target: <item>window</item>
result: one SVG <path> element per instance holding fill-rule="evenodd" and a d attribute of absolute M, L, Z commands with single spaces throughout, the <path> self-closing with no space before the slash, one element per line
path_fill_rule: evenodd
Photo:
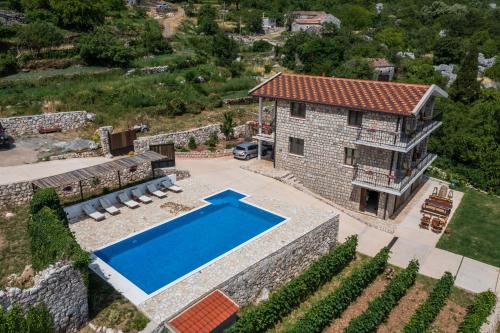
<path fill-rule="evenodd" d="M 353 166 L 357 164 L 358 155 L 358 151 L 355 149 L 349 148 L 345 148 L 345 156 L 344 163 L 347 165 L 349 165 Z"/>
<path fill-rule="evenodd" d="M 289 152 L 292 154 L 303 156 L 304 156 L 304 140 L 302 139 L 290 137 L 289 140 Z"/>
<path fill-rule="evenodd" d="M 362 113 L 361 111 L 349 110 L 348 113 L 348 125 L 350 126 L 361 127 L 362 121 Z"/>
<path fill-rule="evenodd" d="M 305 118 L 306 107 L 306 103 L 292 102 L 290 104 L 291 115 L 292 117 Z"/>

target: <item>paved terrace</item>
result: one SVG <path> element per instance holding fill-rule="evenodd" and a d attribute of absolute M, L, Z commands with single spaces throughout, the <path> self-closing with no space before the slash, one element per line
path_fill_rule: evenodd
<path fill-rule="evenodd" d="M 90 219 L 84 219 L 74 222 L 70 226 L 80 244 L 86 249 L 91 251 L 123 238 L 133 233 L 158 224 L 178 214 L 178 208 L 190 209 L 203 205 L 200 199 L 229 187 L 251 196 L 244 200 L 289 218 L 290 220 L 199 271 L 138 305 L 143 312 L 156 322 L 164 321 L 229 278 L 321 224 L 337 214 L 336 209 L 292 187 L 265 176 L 258 175 L 240 168 L 242 162 L 227 158 L 210 160 L 177 160 L 177 168 L 190 171 L 191 177 L 177 183 L 185 190 L 180 193 L 170 193 L 166 199 L 154 199 L 153 203 L 134 210 L 122 208 L 122 214 L 112 217 L 108 215 L 104 221 L 96 222 Z"/>

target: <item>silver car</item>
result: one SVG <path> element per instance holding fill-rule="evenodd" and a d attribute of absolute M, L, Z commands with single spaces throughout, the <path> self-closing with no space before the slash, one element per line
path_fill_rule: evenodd
<path fill-rule="evenodd" d="M 244 144 L 240 144 L 233 149 L 233 154 L 234 158 L 247 160 L 258 156 L 258 145 L 254 143 L 242 143 Z"/>

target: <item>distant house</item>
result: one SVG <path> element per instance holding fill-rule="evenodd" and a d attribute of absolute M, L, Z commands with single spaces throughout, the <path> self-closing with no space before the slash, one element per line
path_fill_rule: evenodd
<path fill-rule="evenodd" d="M 271 30 L 276 28 L 277 24 L 276 23 L 276 19 L 268 17 L 263 16 L 262 19 L 262 27 L 264 30 L 265 31 Z"/>
<path fill-rule="evenodd" d="M 330 23 L 334 23 L 339 29 L 341 22 L 337 17 L 330 14 L 320 11 L 297 11 L 291 13 L 293 20 L 291 27 L 291 31 L 294 32 L 305 31 L 316 32 L 320 32 L 324 25 Z"/>
<path fill-rule="evenodd" d="M 382 81 L 392 81 L 392 79 L 394 75 L 395 70 L 395 66 L 393 64 L 389 63 L 387 59 L 383 58 L 372 58 L 374 59 L 370 59 L 371 63 L 371 64 L 374 69 L 375 74 L 373 79 L 375 80 Z"/>

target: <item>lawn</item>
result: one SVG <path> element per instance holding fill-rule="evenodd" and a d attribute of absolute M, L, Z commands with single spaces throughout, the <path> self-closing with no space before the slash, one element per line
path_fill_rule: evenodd
<path fill-rule="evenodd" d="M 495 266 L 500 268 L 500 247 L 498 242 L 500 238 L 500 198 L 473 190 L 467 189 L 460 205 L 457 209 L 445 233 L 438 242 L 437 247 L 446 250 L 478 260 Z"/>

